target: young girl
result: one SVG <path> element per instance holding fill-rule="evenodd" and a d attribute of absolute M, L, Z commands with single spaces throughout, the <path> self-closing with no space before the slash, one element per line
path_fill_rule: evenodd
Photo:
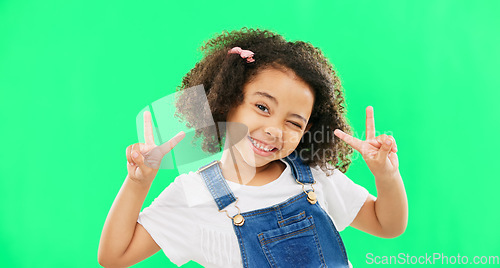
<path fill-rule="evenodd" d="M 205 151 L 214 153 L 224 148 L 221 159 L 201 167 L 198 171 L 180 175 L 154 201 L 151 205 L 140 212 L 141 207 L 156 174 L 162 157 L 172 149 L 184 136 L 182 132 L 163 145 L 156 146 L 153 139 L 150 113 L 144 113 L 145 144 L 131 144 L 127 149 L 128 175 L 112 206 L 104 226 L 99 247 L 98 258 L 100 265 L 107 267 L 121 267 L 133 265 L 162 249 L 169 259 L 179 266 L 192 260 L 206 267 L 343 267 L 351 266 L 338 232 L 350 226 L 374 235 L 387 238 L 398 236 L 404 232 L 407 222 L 407 199 L 398 166 L 397 147 L 393 137 L 385 135 L 375 136 L 373 107 L 366 108 L 366 140 L 362 141 L 347 134 L 351 132 L 345 116 L 344 99 L 339 80 L 332 66 L 319 49 L 302 41 L 288 42 L 277 33 L 243 28 L 239 31 L 226 32 L 208 41 L 203 49 L 205 56 L 183 79 L 180 92 L 197 85 L 203 84 L 214 122 L 227 122 L 226 127 L 214 126 L 224 139 L 215 138 L 209 127 L 196 130 Z M 375 178 L 378 196 L 374 197 L 343 174 L 351 163 L 349 156 L 353 151 L 350 146 L 360 152 Z M 188 95 L 181 95 L 177 107 L 177 113 L 188 125 L 195 126 L 200 117 Z M 241 130 L 240 125 L 245 126 L 242 137 L 233 139 Z"/>

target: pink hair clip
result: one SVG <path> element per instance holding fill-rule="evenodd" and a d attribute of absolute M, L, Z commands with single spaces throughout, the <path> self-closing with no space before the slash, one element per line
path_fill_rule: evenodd
<path fill-rule="evenodd" d="M 247 59 L 247 63 L 253 62 L 256 60 L 252 58 L 254 54 L 253 52 L 249 50 L 244 50 L 240 48 L 242 47 L 234 47 L 230 50 L 229 50 L 228 54 L 240 54 L 241 57 Z"/>

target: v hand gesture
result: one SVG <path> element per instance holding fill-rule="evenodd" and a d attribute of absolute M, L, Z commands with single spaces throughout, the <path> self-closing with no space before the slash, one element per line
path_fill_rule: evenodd
<path fill-rule="evenodd" d="M 397 146 L 394 138 L 391 136 L 383 134 L 375 137 L 375 128 L 373 107 L 369 106 L 366 109 L 366 140 L 361 140 L 351 136 L 338 129 L 334 130 L 335 135 L 344 141 L 360 153 L 367 164 L 370 170 L 375 177 L 380 177 L 393 176 L 399 174 L 399 165 L 397 153 Z"/>
<path fill-rule="evenodd" d="M 130 179 L 142 183 L 151 183 L 156 175 L 163 157 L 172 149 L 185 137 L 185 133 L 181 131 L 178 134 L 168 141 L 159 146 L 155 146 L 151 116 L 150 111 L 144 111 L 144 133 L 145 143 L 136 143 L 127 147 L 126 154 L 128 162 L 127 167 Z"/>

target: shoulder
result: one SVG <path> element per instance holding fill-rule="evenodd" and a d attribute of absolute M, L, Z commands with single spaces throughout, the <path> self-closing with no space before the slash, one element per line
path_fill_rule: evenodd
<path fill-rule="evenodd" d="M 200 173 L 194 172 L 190 172 L 185 174 L 180 175 L 176 178 L 172 184 L 175 191 L 178 191 L 178 195 L 182 194 L 187 206 L 189 207 L 193 207 L 206 204 L 213 200 L 208 190 L 202 177 Z"/>
<path fill-rule="evenodd" d="M 368 194 L 368 191 L 362 186 L 356 183 L 338 169 L 332 170 L 331 174 L 327 175 L 323 170 L 316 166 L 317 167 L 311 167 L 311 172 L 318 186 L 324 191 L 326 198 L 336 202 L 347 203 L 355 203 L 357 204 L 365 201 Z"/>
<path fill-rule="evenodd" d="M 312 166 L 314 167 L 310 167 L 312 175 L 313 175 L 314 179 L 321 183 L 332 184 L 340 186 L 350 182 L 352 183 L 352 180 L 349 178 L 342 172 L 339 169 L 333 168 L 327 172 L 323 170 L 318 166 Z"/>
<path fill-rule="evenodd" d="M 166 205 L 172 205 L 172 204 L 184 206 L 193 206 L 193 200 L 199 199 L 199 197 L 203 197 L 205 193 L 209 193 L 204 184 L 203 180 L 199 174 L 195 172 L 190 172 L 185 174 L 181 174 L 174 179 L 174 181 L 167 186 L 154 201 L 155 205 L 159 206 Z"/>

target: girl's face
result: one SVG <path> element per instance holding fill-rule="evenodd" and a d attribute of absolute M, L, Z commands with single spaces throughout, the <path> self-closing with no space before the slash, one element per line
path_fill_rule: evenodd
<path fill-rule="evenodd" d="M 228 115 L 227 121 L 241 123 L 249 129 L 246 137 L 236 143 L 234 147 L 244 161 L 251 166 L 261 167 L 273 161 L 287 156 L 295 150 L 303 135 L 311 126 L 308 121 L 312 112 L 314 101 L 314 93 L 311 87 L 298 77 L 291 71 L 286 71 L 268 68 L 257 74 L 252 81 L 246 84 L 243 89 L 244 95 L 244 102 L 236 107 L 232 108 Z"/>

